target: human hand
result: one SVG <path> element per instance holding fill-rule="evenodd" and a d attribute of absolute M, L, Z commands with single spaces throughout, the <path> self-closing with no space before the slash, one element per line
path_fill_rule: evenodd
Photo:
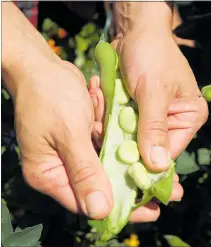
<path fill-rule="evenodd" d="M 187 61 L 180 51 L 174 40 L 172 32 L 172 22 L 173 2 L 118 2 L 114 3 L 114 24 L 116 36 L 112 43 L 113 47 L 116 48 L 120 61 L 120 69 L 124 79 L 126 87 L 134 101 L 138 104 L 139 112 L 138 139 L 139 150 L 142 158 L 148 169 L 157 172 L 166 170 L 170 162 L 170 156 L 174 159 L 184 150 L 200 127 L 205 123 L 208 115 L 208 110 L 206 101 L 202 97 L 191 69 Z M 172 199 L 180 200 L 184 192 L 177 180 L 174 184 Z M 148 210 L 153 220 L 157 219 L 159 215 L 159 206 L 155 204 L 155 211 Z M 145 216 L 140 217 L 134 213 L 133 220 L 138 221 L 147 220 Z M 144 207 L 141 207 L 139 212 L 145 212 Z"/>
<path fill-rule="evenodd" d="M 174 159 L 184 150 L 201 126 L 206 122 L 208 115 L 208 108 L 205 99 L 202 97 L 193 73 L 187 61 L 179 49 L 173 37 L 172 30 L 172 21 L 173 3 L 164 1 L 165 2 L 135 2 L 137 3 L 128 2 L 114 3 L 114 10 L 117 36 L 112 43 L 120 57 L 120 68 L 127 88 L 132 98 L 137 102 L 139 109 L 138 143 L 141 156 L 149 169 L 156 171 L 162 171 L 168 168 L 170 155 Z"/>
<path fill-rule="evenodd" d="M 82 213 L 92 218 L 103 218 L 110 212 L 112 205 L 112 195 L 110 184 L 92 144 L 91 139 L 91 133 L 94 122 L 92 105 L 84 79 L 77 68 L 73 65 L 61 62 L 43 66 L 44 70 L 40 73 L 27 75 L 15 99 L 16 130 L 18 142 L 22 153 L 22 166 L 24 178 L 30 186 L 39 191 L 52 197 L 68 209 L 76 213 Z"/>
<path fill-rule="evenodd" d="M 113 41 L 113 45 L 115 46 L 120 57 L 120 66 L 128 90 L 131 96 L 138 104 L 140 116 L 138 131 L 138 141 L 140 153 L 148 168 L 155 171 L 161 171 L 168 168 L 170 156 L 174 159 L 185 149 L 196 133 L 206 121 L 208 116 L 208 111 L 207 104 L 204 98 L 202 97 L 193 73 L 187 61 L 180 51 L 171 34 L 156 33 L 156 37 L 152 32 L 143 31 L 140 35 L 137 31 L 133 31 Z"/>
<path fill-rule="evenodd" d="M 30 186 L 39 191 L 52 197 L 68 209 L 76 213 L 82 213 L 94 219 L 101 219 L 108 215 L 112 208 L 112 193 L 110 184 L 92 144 L 91 137 L 91 133 L 94 122 L 94 115 L 93 108 L 84 77 L 74 65 L 64 62 L 58 57 L 53 52 L 42 37 L 15 6 L 13 3 L 3 3 L 3 43 L 2 69 L 4 81 L 13 99 L 15 112 L 15 121 L 17 138 L 20 148 L 22 156 L 22 168 L 24 177 Z M 16 42 L 14 46 L 14 39 Z"/>

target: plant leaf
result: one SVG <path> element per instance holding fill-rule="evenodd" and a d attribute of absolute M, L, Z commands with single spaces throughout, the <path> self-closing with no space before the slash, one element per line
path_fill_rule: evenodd
<path fill-rule="evenodd" d="M 195 153 L 189 153 L 186 151 L 184 151 L 178 158 L 176 162 L 176 173 L 184 175 L 188 174 L 193 173 L 199 170 L 199 168 L 196 162 L 195 157 Z"/>
<path fill-rule="evenodd" d="M 15 247 L 19 246 L 24 247 L 35 247 L 38 243 L 39 238 L 40 240 L 42 230 L 43 228 L 42 224 L 40 224 L 35 226 L 26 228 L 24 230 L 20 231 L 18 231 L 9 236 L 3 243 L 3 246 L 6 247 Z"/>
<path fill-rule="evenodd" d="M 182 240 L 178 237 L 173 235 L 165 235 L 164 237 L 168 243 L 171 247 L 191 247 L 191 246 Z"/>
<path fill-rule="evenodd" d="M 1 201 L 1 209 L 2 207 L 1 216 L 1 221 L 2 233 L 1 238 L 2 236 L 2 242 L 7 238 L 13 233 L 13 227 L 12 227 L 10 214 L 5 202 Z"/>
<path fill-rule="evenodd" d="M 76 35 L 75 38 L 77 50 L 81 52 L 85 52 L 88 48 L 89 44 L 88 41 L 79 35 Z"/>
<path fill-rule="evenodd" d="M 200 165 L 211 165 L 211 150 L 210 150 L 206 148 L 202 148 L 198 149 L 198 161 Z"/>

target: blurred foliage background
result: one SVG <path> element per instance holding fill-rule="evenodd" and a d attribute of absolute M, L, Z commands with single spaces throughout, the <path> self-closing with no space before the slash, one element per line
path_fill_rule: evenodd
<path fill-rule="evenodd" d="M 2 167 L 2 242 L 4 247 L 15 246 L 71 247 L 90 246 L 92 236 L 85 217 L 74 215 L 67 211 L 51 199 L 29 188 L 23 179 L 21 171 L 21 160 L 20 151 L 15 137 L 13 107 L 10 97 L 2 86 Z M 161 215 L 158 221 L 154 223 L 134 224 L 128 224 L 118 237 L 107 244 L 107 246 L 154 247 L 180 247 L 184 246 L 199 247 L 207 247 L 211 245 L 211 122 L 210 116 L 208 121 L 200 130 L 182 155 L 177 159 L 177 171 L 180 175 L 180 180 L 184 188 L 185 194 L 181 202 L 171 203 L 166 207 L 161 205 Z M 94 65 L 94 49 L 103 31 L 106 22 L 111 17 L 106 14 L 103 2 L 69 2 L 65 3 L 59 2 L 40 2 L 39 9 L 38 29 L 56 54 L 62 58 L 72 62 L 79 67 L 88 82 L 91 75 L 97 72 Z M 175 25 L 175 31 L 181 50 L 188 60 L 193 70 L 200 87 L 211 83 L 211 4 L 207 2 L 178 2 L 177 6 L 180 16 L 179 26 Z M 180 39 L 194 40 L 189 46 L 189 42 L 184 42 Z"/>

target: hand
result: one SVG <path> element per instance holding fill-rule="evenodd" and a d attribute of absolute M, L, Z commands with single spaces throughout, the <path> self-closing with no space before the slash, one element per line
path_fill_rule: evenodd
<path fill-rule="evenodd" d="M 89 96 L 84 78 L 78 69 L 73 65 L 68 63 L 62 62 L 60 58 L 55 55 L 42 37 L 15 6 L 13 3 L 6 2 L 2 4 L 3 42 L 2 68 L 4 81 L 14 101 L 17 139 L 22 153 L 22 162 L 23 174 L 27 182 L 35 189 L 52 197 L 65 207 L 73 212 L 80 212 L 92 218 L 96 219 L 103 218 L 108 215 L 112 208 L 112 193 L 110 184 L 92 144 L 91 139 L 91 133 L 94 122 L 94 118 L 93 107 Z M 14 46 L 14 39 L 16 42 Z"/>
<path fill-rule="evenodd" d="M 149 169 L 156 171 L 161 171 L 168 168 L 170 155 L 174 159 L 185 149 L 196 133 L 206 121 L 208 116 L 208 111 L 207 104 L 204 98 L 202 97 L 196 81 L 191 69 L 187 61 L 180 51 L 174 40 L 170 34 L 147 32 L 144 31 L 140 34 L 137 30 L 129 32 L 125 35 L 114 40 L 113 44 L 117 49 L 117 51 L 120 56 L 120 61 L 121 71 L 124 77 L 127 88 L 131 96 L 138 104 L 140 116 L 138 131 L 138 142 L 141 155 Z"/>
<path fill-rule="evenodd" d="M 100 151 L 102 145 L 103 137 L 103 123 L 105 110 L 105 106 L 104 97 L 101 89 L 100 88 L 100 78 L 97 76 L 93 76 L 90 81 L 89 86 L 89 91 L 93 104 L 95 112 L 95 122 L 94 122 L 92 134 L 93 142 L 97 150 Z M 130 219 L 131 222 L 146 222 L 155 221 L 159 217 L 160 211 L 159 207 L 156 202 L 151 201 L 151 202 L 144 206 L 139 208 L 132 213 Z M 180 201 L 183 195 L 183 191 L 182 187 L 179 183 L 179 178 L 177 174 L 175 174 L 174 177 L 174 181 L 172 194 L 170 200 L 171 201 Z"/>
<path fill-rule="evenodd" d="M 172 31 L 172 21 L 173 3 L 164 1 L 165 2 L 118 2 L 114 3 L 114 24 L 117 35 L 112 43 L 120 58 L 120 68 L 128 91 L 133 99 L 137 102 L 139 110 L 138 143 L 140 154 L 146 165 L 151 171 L 162 171 L 168 169 L 170 156 L 174 159 L 184 150 L 200 127 L 206 122 L 208 115 L 207 103 L 201 95 L 196 81 L 187 61 L 180 51 L 173 38 Z M 143 207 L 139 209 L 140 214 L 134 212 L 131 216 L 133 221 L 149 221 L 149 217 L 144 217 L 151 214 L 151 220 L 156 220 L 159 215 L 159 209 L 158 205 L 154 204 L 154 210 L 147 210 L 148 215 Z M 183 194 L 182 186 L 175 180 L 172 196 L 171 200 L 179 200 Z"/>
<path fill-rule="evenodd" d="M 25 79 L 25 85 L 21 87 L 15 101 L 16 125 L 17 138 L 19 143 L 22 154 L 22 164 L 24 177 L 30 186 L 52 197 L 73 212 L 81 212 L 93 218 L 100 218 L 106 216 L 112 208 L 112 194 L 109 182 L 91 142 L 91 133 L 93 126 L 93 107 L 86 87 L 84 78 L 74 66 L 60 62 L 54 64 L 46 65 L 44 73 L 28 75 Z"/>

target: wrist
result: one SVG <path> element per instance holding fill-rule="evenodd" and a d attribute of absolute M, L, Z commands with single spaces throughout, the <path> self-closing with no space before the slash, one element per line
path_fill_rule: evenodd
<path fill-rule="evenodd" d="M 55 56 L 48 45 L 43 38 L 39 33 L 29 22 L 13 3 L 6 2 L 2 4 L 2 21 L 3 25 L 2 30 L 2 73 L 4 82 L 8 90 L 13 98 L 16 96 L 18 88 L 23 84 L 27 77 L 31 74 L 41 74 L 41 71 L 45 64 L 55 59 Z"/>
<path fill-rule="evenodd" d="M 117 35 L 121 34 L 124 35 L 131 32 L 148 33 L 157 34 L 155 35 L 162 34 L 167 34 L 172 35 L 172 30 L 173 8 L 173 3 L 162 1 L 164 2 L 118 2 L 114 4 L 115 23 L 116 31 Z"/>
<path fill-rule="evenodd" d="M 55 62 L 42 54 L 36 53 L 34 49 L 34 54 L 31 49 L 31 57 L 29 56 L 24 56 L 17 59 L 12 60 L 4 66 L 2 66 L 2 75 L 4 83 L 10 94 L 13 100 L 15 100 L 20 91 L 26 90 L 27 88 L 34 87 L 34 85 L 38 83 L 38 77 L 42 77 L 46 72 L 46 69 L 51 70 L 47 68 L 54 67 L 52 66 Z M 44 84 L 45 82 L 43 79 L 42 83 Z"/>

